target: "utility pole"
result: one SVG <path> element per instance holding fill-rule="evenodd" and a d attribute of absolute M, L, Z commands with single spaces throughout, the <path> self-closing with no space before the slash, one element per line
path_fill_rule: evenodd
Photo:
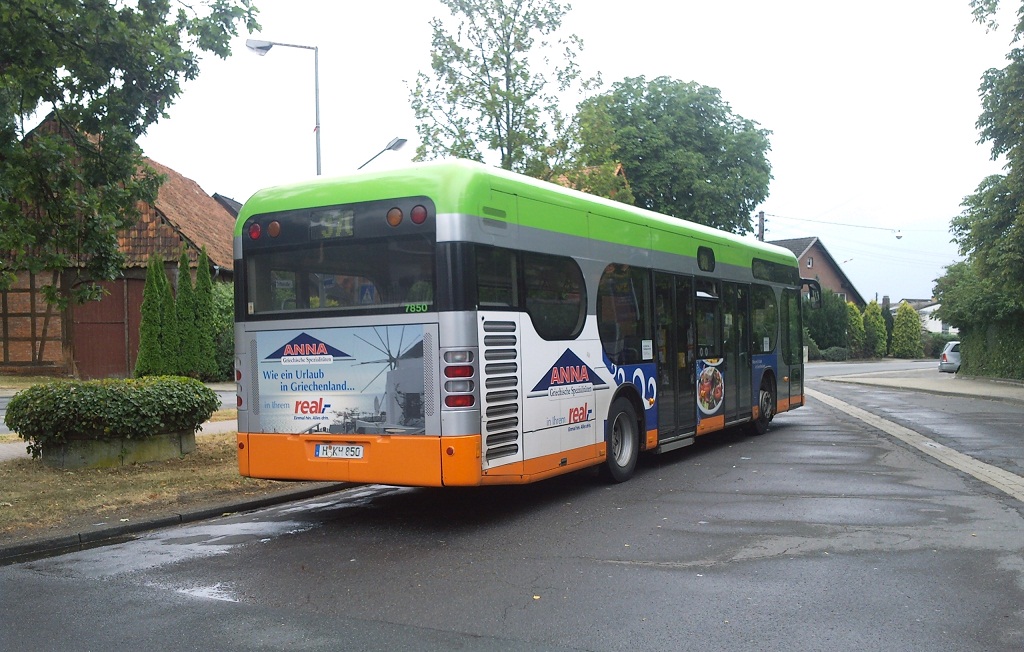
<path fill-rule="evenodd" d="M 764 242 L 764 219 L 765 215 L 764 211 L 760 211 L 758 215 L 758 229 L 757 240 Z"/>

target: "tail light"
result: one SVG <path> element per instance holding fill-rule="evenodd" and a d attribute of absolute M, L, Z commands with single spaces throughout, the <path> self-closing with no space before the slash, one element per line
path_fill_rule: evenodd
<path fill-rule="evenodd" d="M 447 408 L 469 408 L 474 406 L 476 402 L 475 398 L 476 382 L 475 357 L 473 352 L 468 350 L 452 350 L 444 353 L 444 365 L 443 374 L 446 380 L 444 384 L 445 396 L 444 403 Z"/>

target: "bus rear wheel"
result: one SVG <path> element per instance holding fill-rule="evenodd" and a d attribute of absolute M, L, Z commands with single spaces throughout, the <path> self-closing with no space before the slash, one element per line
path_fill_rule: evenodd
<path fill-rule="evenodd" d="M 776 398 L 774 384 L 771 378 L 767 376 L 762 379 L 758 395 L 758 416 L 752 423 L 750 427 L 751 433 L 755 435 L 761 435 L 767 432 L 768 427 L 775 414 Z"/>
<path fill-rule="evenodd" d="M 640 447 L 638 422 L 635 410 L 631 402 L 624 397 L 618 397 L 610 406 L 606 429 L 606 462 L 601 468 L 603 476 L 612 482 L 619 483 L 629 480 L 634 473 Z"/>

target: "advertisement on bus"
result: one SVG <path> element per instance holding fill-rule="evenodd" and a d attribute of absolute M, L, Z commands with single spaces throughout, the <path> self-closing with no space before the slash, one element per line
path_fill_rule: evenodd
<path fill-rule="evenodd" d="M 261 430 L 265 432 L 300 433 L 309 432 L 416 434 L 425 432 L 423 395 L 424 389 L 423 324 L 412 325 L 292 330 L 257 333 L 257 348 L 259 352 L 258 406 L 253 411 L 259 418 Z"/>

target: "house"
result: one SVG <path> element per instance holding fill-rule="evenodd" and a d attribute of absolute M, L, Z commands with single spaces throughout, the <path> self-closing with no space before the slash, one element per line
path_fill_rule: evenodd
<path fill-rule="evenodd" d="M 866 306 L 866 302 L 820 240 L 816 237 L 802 238 L 773 241 L 769 243 L 785 248 L 793 252 L 798 258 L 802 278 L 811 278 L 817 280 L 823 289 L 830 289 L 846 301 L 854 303 L 861 312 Z"/>
<path fill-rule="evenodd" d="M 70 305 L 63 311 L 45 301 L 40 291 L 41 285 L 61 282 L 63 274 L 56 272 L 41 274 L 21 272 L 13 286 L 6 292 L 0 292 L 0 335 L 3 341 L 0 356 L 0 373 L 23 373 L 92 378 L 131 376 L 138 352 L 142 296 L 150 254 L 159 253 L 165 261 L 169 276 L 176 287 L 177 263 L 184 245 L 192 268 L 196 266 L 201 248 L 206 247 L 212 274 L 216 280 L 231 280 L 233 273 L 233 243 L 234 218 L 225 206 L 206 193 L 193 181 L 150 159 L 145 162 L 166 178 L 154 204 L 141 206 L 142 216 L 137 223 L 119 234 L 118 243 L 127 260 L 120 279 L 100 283 L 106 293 L 102 300 L 79 305 Z"/>
<path fill-rule="evenodd" d="M 900 303 L 908 303 L 918 314 L 924 331 L 931 333 L 939 333 L 949 335 L 954 335 L 958 334 L 958 329 L 949 325 L 936 318 L 934 314 L 937 309 L 942 305 L 933 298 L 931 299 L 903 299 L 889 309 L 894 317 Z"/>

